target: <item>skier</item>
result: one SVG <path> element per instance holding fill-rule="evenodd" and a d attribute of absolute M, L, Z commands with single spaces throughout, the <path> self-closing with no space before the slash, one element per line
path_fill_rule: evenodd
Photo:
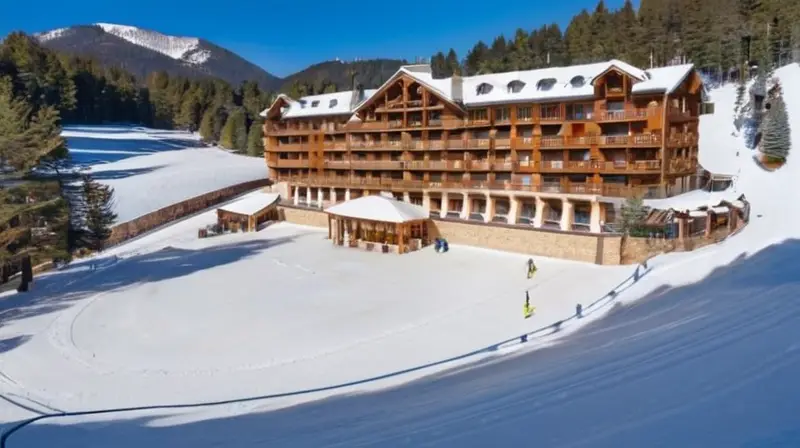
<path fill-rule="evenodd" d="M 530 304 L 530 300 L 528 291 L 527 290 L 525 294 L 526 296 L 523 310 L 524 312 L 524 317 L 525 319 L 529 318 L 533 315 L 535 311 L 535 307 L 531 306 Z"/>
<path fill-rule="evenodd" d="M 537 270 L 537 268 L 532 258 L 529 258 L 529 259 L 527 263 L 527 277 L 528 279 L 532 278 Z"/>

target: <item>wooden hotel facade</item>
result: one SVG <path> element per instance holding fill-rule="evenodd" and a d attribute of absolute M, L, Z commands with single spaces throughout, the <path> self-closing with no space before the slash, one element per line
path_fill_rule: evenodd
<path fill-rule="evenodd" d="M 403 200 L 421 205 L 436 217 L 517 224 L 571 231 L 603 232 L 603 224 L 613 222 L 622 198 L 638 195 L 648 198 L 663 198 L 696 188 L 699 113 L 704 110 L 702 79 L 691 65 L 641 70 L 618 60 L 604 63 L 477 76 L 434 79 L 428 65 L 405 66 L 378 89 L 348 91 L 294 99 L 281 94 L 264 113 L 265 156 L 270 178 L 287 186 L 286 192 L 295 203 L 321 207 L 365 195 L 388 191 Z"/>

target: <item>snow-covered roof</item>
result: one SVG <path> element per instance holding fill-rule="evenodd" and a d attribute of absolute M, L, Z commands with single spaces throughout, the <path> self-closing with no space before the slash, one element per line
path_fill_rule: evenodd
<path fill-rule="evenodd" d="M 399 76 L 406 75 L 445 100 L 457 105 L 472 106 L 491 104 L 521 102 L 535 102 L 594 97 L 594 81 L 609 70 L 616 69 L 631 76 L 635 80 L 632 93 L 672 93 L 693 69 L 692 64 L 642 70 L 620 60 L 611 60 L 606 62 L 560 67 L 552 67 L 541 69 L 439 79 L 434 79 L 429 65 L 415 65 L 403 66 L 378 89 L 365 91 L 364 98 L 356 103 L 353 99 L 354 91 L 348 91 L 303 97 L 297 100 L 287 99 L 289 106 L 282 114 L 282 118 L 295 118 L 328 115 L 352 114 L 377 92 L 394 83 Z"/>
<path fill-rule="evenodd" d="M 648 76 L 645 81 L 634 84 L 632 88 L 632 93 L 659 92 L 672 92 L 678 87 L 692 70 L 694 66 L 691 64 L 663 67 L 650 69 L 646 71 Z"/>
<path fill-rule="evenodd" d="M 329 207 L 325 211 L 330 214 L 351 218 L 383 222 L 401 223 L 419 220 L 428 219 L 429 215 L 422 207 L 409 203 L 400 201 L 380 195 L 371 195 L 358 198 Z"/>
<path fill-rule="evenodd" d="M 250 216 L 272 205 L 277 204 L 280 198 L 280 195 L 275 193 L 257 193 L 245 197 L 235 202 L 219 207 L 219 210 L 221 210 L 237 214 Z"/>

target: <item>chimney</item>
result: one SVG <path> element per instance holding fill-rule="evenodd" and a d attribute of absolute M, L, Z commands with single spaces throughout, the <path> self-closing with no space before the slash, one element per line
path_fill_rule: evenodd
<path fill-rule="evenodd" d="M 450 95 L 452 100 L 455 102 L 463 102 L 463 79 L 460 75 L 454 74 L 451 78 L 451 91 Z"/>

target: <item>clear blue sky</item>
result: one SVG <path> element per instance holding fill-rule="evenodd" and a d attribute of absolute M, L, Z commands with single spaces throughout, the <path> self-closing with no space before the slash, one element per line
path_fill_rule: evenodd
<path fill-rule="evenodd" d="M 204 38 L 233 51 L 279 76 L 285 76 L 316 62 L 338 58 L 344 59 L 381 57 L 413 59 L 418 56 L 427 57 L 437 51 L 455 48 L 461 58 L 478 39 L 489 41 L 501 32 L 510 37 L 517 28 L 532 29 L 544 23 L 556 22 L 563 26 L 582 8 L 593 9 L 598 0 L 506 0 L 502 2 L 470 0 L 445 0 L 410 2 L 347 2 L 248 0 L 136 0 L 128 2 L 116 2 L 112 0 L 37 0 L 34 7 L 20 0 L 0 0 L 4 3 L 0 17 L 0 36 L 16 30 L 32 33 L 73 25 L 106 22 L 137 26 L 169 34 Z M 605 0 L 610 9 L 620 7 L 624 0 Z"/>

